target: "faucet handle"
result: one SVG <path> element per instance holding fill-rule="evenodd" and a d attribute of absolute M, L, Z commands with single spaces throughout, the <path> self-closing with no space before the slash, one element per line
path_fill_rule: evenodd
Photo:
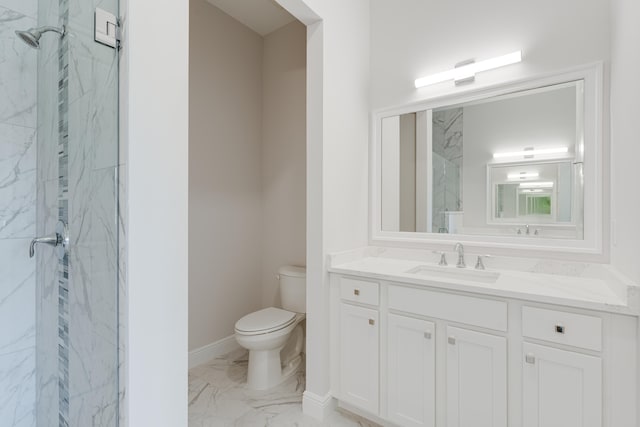
<path fill-rule="evenodd" d="M 441 266 L 447 266 L 448 264 L 446 258 L 446 252 L 442 251 L 434 251 L 436 250 L 432 251 L 434 254 L 438 254 L 440 255 L 440 259 L 438 265 Z"/>
<path fill-rule="evenodd" d="M 485 270 L 485 267 L 483 262 L 483 258 L 490 258 L 493 256 L 486 254 L 484 255 L 478 255 L 477 257 L 477 261 L 475 267 L 476 270 Z"/>

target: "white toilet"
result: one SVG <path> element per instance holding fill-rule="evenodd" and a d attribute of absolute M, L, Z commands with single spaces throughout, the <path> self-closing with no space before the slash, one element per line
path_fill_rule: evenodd
<path fill-rule="evenodd" d="M 235 337 L 240 345 L 249 350 L 248 377 L 248 387 L 255 390 L 266 390 L 279 384 L 296 371 L 302 361 L 302 354 L 304 342 L 304 335 L 301 321 L 305 318 L 306 306 L 306 269 L 301 267 L 285 266 L 278 269 L 282 305 L 283 309 L 271 307 L 248 314 L 235 323 Z"/>

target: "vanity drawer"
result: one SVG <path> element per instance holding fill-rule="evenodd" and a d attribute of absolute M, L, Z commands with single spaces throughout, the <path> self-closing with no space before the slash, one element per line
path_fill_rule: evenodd
<path fill-rule="evenodd" d="M 507 302 L 441 292 L 397 286 L 389 286 L 388 292 L 389 308 L 405 312 L 482 327 L 499 331 L 507 331 Z"/>
<path fill-rule="evenodd" d="M 379 286 L 377 282 L 373 282 L 342 277 L 340 279 L 340 292 L 342 300 L 352 301 L 370 305 L 379 305 Z"/>
<path fill-rule="evenodd" d="M 523 336 L 591 350 L 602 351 L 602 319 L 598 317 L 525 306 L 522 312 L 522 320 Z"/>

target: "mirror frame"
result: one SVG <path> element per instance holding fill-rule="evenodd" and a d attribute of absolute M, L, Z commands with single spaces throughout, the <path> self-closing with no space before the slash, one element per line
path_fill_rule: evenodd
<path fill-rule="evenodd" d="M 520 256 L 534 255 L 561 258 L 567 253 L 569 258 L 582 257 L 592 259 L 601 259 L 605 251 L 603 246 L 605 213 L 603 206 L 603 183 L 605 179 L 603 164 L 603 113 L 604 109 L 603 86 L 603 62 L 598 62 L 555 73 L 529 78 L 513 80 L 504 83 L 465 90 L 455 88 L 443 95 L 411 103 L 403 106 L 378 110 L 371 113 L 370 161 L 369 240 L 370 245 L 421 248 L 447 248 L 458 242 L 477 248 L 492 249 L 496 252 L 511 253 L 516 250 Z M 445 234 L 418 232 L 400 232 L 382 231 L 381 224 L 381 124 L 384 118 L 440 108 L 536 88 L 564 83 L 584 79 L 584 109 L 583 150 L 578 155 L 583 157 L 583 239 L 563 239 L 525 236 Z"/>

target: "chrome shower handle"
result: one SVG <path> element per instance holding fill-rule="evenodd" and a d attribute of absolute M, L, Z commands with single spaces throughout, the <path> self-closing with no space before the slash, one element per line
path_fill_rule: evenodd
<path fill-rule="evenodd" d="M 35 245 L 45 243 L 43 244 L 48 244 L 53 246 L 57 246 L 60 242 L 60 236 L 56 233 L 52 235 L 45 237 L 35 238 L 31 241 L 29 249 L 29 257 L 32 258 L 35 254 Z"/>
<path fill-rule="evenodd" d="M 44 237 L 35 238 L 31 241 L 29 249 L 29 257 L 32 258 L 35 254 L 35 248 L 36 244 L 47 244 L 57 248 L 58 257 L 62 259 L 66 253 L 69 242 L 68 229 L 66 224 L 62 221 L 58 221 L 55 233 Z"/>

